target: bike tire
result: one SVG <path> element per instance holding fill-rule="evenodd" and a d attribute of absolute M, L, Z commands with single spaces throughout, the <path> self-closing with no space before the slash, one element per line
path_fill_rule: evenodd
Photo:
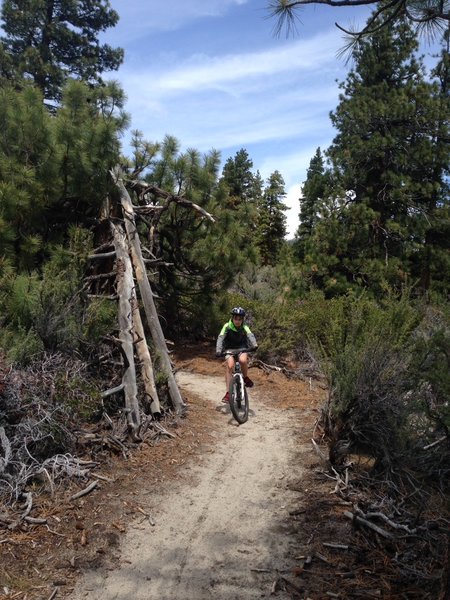
<path fill-rule="evenodd" d="M 244 382 L 242 375 L 235 374 L 230 382 L 229 395 L 230 399 L 229 402 L 231 411 L 236 421 L 240 424 L 242 424 L 246 422 L 248 418 L 249 408 L 248 394 Z"/>

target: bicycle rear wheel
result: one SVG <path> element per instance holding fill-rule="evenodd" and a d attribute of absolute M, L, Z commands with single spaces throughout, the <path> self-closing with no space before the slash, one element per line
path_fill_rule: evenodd
<path fill-rule="evenodd" d="M 230 398 L 229 402 L 231 411 L 234 417 L 239 424 L 242 424 L 246 422 L 248 418 L 249 406 L 248 396 L 242 375 L 238 374 L 234 374 L 230 383 L 229 394 Z"/>

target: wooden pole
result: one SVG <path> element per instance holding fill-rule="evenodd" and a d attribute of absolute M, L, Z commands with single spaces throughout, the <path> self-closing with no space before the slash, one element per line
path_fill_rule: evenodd
<path fill-rule="evenodd" d="M 141 371 L 146 395 L 150 403 L 150 410 L 153 417 L 158 419 L 161 415 L 161 410 L 154 378 L 154 373 L 152 361 L 145 335 L 144 329 L 140 313 L 139 307 L 136 302 L 133 312 L 133 319 L 135 338 L 135 343 L 137 352 L 141 366 Z"/>
<path fill-rule="evenodd" d="M 117 261 L 117 290 L 119 298 L 119 312 L 118 316 L 122 348 L 128 363 L 125 367 L 123 378 L 127 422 L 130 430 L 135 439 L 139 438 L 138 433 L 140 425 L 140 412 L 138 402 L 134 356 L 132 310 L 133 303 L 136 302 L 135 295 L 135 289 L 132 272 L 132 267 L 126 244 L 125 233 L 120 225 L 112 224 Z"/>

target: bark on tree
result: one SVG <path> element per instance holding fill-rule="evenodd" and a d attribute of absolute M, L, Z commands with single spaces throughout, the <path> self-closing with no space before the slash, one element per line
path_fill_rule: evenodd
<path fill-rule="evenodd" d="M 143 325 L 138 304 L 133 309 L 133 321 L 135 337 L 135 343 L 137 352 L 141 366 L 141 371 L 146 395 L 150 403 L 150 410 L 153 417 L 158 419 L 161 415 L 161 410 L 154 378 L 154 374 L 152 362 L 146 339 Z"/>
<path fill-rule="evenodd" d="M 127 422 L 131 435 L 137 440 L 139 439 L 140 417 L 139 402 L 138 404 L 134 355 L 132 309 L 133 305 L 136 301 L 131 261 L 128 253 L 125 232 L 120 225 L 112 223 L 112 228 L 117 260 L 117 290 L 119 298 L 119 315 L 120 339 L 123 351 L 128 362 L 123 373 L 123 379 Z"/>

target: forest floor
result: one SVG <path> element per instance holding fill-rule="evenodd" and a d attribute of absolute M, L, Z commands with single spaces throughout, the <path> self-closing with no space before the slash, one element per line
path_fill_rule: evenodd
<path fill-rule="evenodd" d="M 111 455 L 96 468 L 101 484 L 88 495 L 71 502 L 70 496 L 84 485 L 58 490 L 53 498 L 40 496 L 33 507 L 33 516 L 47 519 L 46 525 L 29 525 L 0 533 L 0 598 L 26 600 L 61 598 L 103 600 L 205 600 L 210 598 L 243 600 L 261 598 L 287 599 L 372 598 L 397 599 L 430 597 L 422 590 L 413 587 L 399 590 L 393 583 L 396 573 L 384 548 L 371 548 L 344 514 L 351 504 L 336 492 L 336 483 L 325 462 L 314 449 L 311 440 L 327 390 L 319 380 L 287 379 L 282 373 L 252 368 L 250 374 L 256 385 L 250 391 L 251 412 L 247 423 L 239 427 L 221 400 L 224 392 L 224 365 L 211 359 L 211 348 L 185 348 L 176 356 L 177 378 L 188 408 L 185 418 L 165 420 L 164 425 L 169 435 L 133 448 L 127 459 Z"/>

